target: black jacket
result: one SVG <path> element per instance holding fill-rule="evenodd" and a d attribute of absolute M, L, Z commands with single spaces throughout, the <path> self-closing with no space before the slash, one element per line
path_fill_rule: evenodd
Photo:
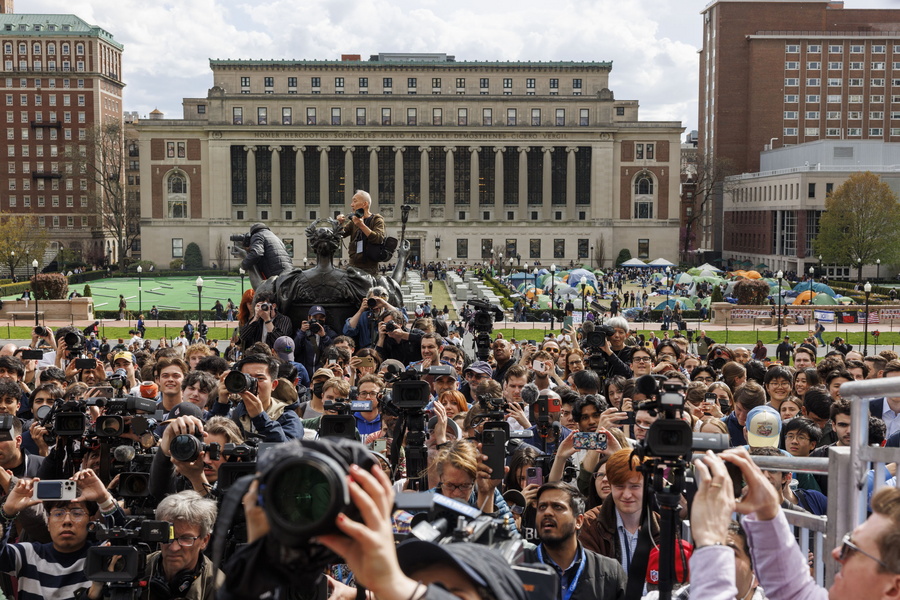
<path fill-rule="evenodd" d="M 617 600 L 625 597 L 625 589 L 627 581 L 626 573 L 618 561 L 600 555 L 585 548 L 585 567 L 570 600 Z M 525 563 L 539 563 L 536 550 L 525 550 Z M 556 598 L 562 598 L 560 593 Z"/>
<path fill-rule="evenodd" d="M 241 349 L 245 350 L 256 342 L 263 341 L 271 348 L 279 337 L 286 336 L 292 337 L 293 326 L 290 318 L 282 314 L 276 314 L 273 320 L 274 327 L 272 331 L 267 333 L 265 339 L 262 339 L 262 334 L 263 322 L 260 318 L 241 327 L 240 332 L 240 341 Z"/>
<path fill-rule="evenodd" d="M 255 223 L 250 230 L 251 235 L 250 244 L 246 256 L 243 260 L 241 266 L 247 270 L 254 266 L 260 271 L 260 275 L 265 279 L 293 270 L 293 263 L 281 239 L 262 223 Z"/>

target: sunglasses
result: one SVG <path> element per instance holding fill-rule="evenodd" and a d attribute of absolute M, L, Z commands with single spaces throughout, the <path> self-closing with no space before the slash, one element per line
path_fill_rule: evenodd
<path fill-rule="evenodd" d="M 883 561 L 868 553 L 862 550 L 852 542 L 851 533 L 847 533 L 842 540 L 837 559 L 838 561 L 843 562 L 850 559 L 854 552 L 858 553 L 871 559 L 877 563 L 883 569 L 890 572 L 890 570 Z"/>

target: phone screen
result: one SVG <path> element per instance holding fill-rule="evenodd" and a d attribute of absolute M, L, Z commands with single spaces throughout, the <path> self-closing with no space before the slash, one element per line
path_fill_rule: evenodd
<path fill-rule="evenodd" d="M 546 366 L 544 362 L 539 360 L 534 360 L 532 364 L 532 369 L 538 372 L 543 373 L 546 371 Z"/>

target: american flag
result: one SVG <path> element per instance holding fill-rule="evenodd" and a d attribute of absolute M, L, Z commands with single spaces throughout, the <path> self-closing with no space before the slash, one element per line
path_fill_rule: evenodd
<path fill-rule="evenodd" d="M 868 318 L 865 317 L 867 313 L 861 312 L 859 322 L 863 323 L 874 324 L 879 323 L 879 315 L 878 311 L 872 312 L 870 311 L 868 314 Z"/>

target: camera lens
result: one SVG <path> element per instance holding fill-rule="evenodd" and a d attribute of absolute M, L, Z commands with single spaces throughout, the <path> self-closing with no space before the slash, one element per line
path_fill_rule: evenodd
<path fill-rule="evenodd" d="M 266 477 L 267 484 L 264 488 L 264 502 L 274 530 L 282 531 L 297 543 L 305 543 L 308 538 L 334 529 L 334 517 L 350 505 L 349 493 L 345 481 L 345 470 L 330 457 L 317 453 L 306 453 L 302 456 L 290 458 L 274 468 Z"/>
<path fill-rule="evenodd" d="M 225 378 L 224 382 L 227 390 L 231 393 L 236 394 L 240 394 L 245 391 L 249 391 L 254 394 L 257 392 L 257 383 L 256 379 L 248 375 L 238 371 L 231 371 Z"/>
<path fill-rule="evenodd" d="M 118 436 L 124 431 L 124 421 L 120 416 L 114 415 L 108 415 L 97 419 L 96 424 L 96 430 L 98 435 L 107 437 Z"/>
<path fill-rule="evenodd" d="M 170 454 L 173 459 L 185 462 L 191 462 L 197 459 L 201 451 L 201 442 L 196 436 L 188 434 L 182 434 L 175 437 L 170 444 Z"/>
<path fill-rule="evenodd" d="M 377 302 L 374 298 L 371 298 L 367 299 L 367 307 L 370 309 L 375 308 L 377 304 Z"/>
<path fill-rule="evenodd" d="M 270 309 L 270 305 L 267 303 L 263 303 L 259 305 L 260 310 L 265 311 L 269 311 Z"/>

